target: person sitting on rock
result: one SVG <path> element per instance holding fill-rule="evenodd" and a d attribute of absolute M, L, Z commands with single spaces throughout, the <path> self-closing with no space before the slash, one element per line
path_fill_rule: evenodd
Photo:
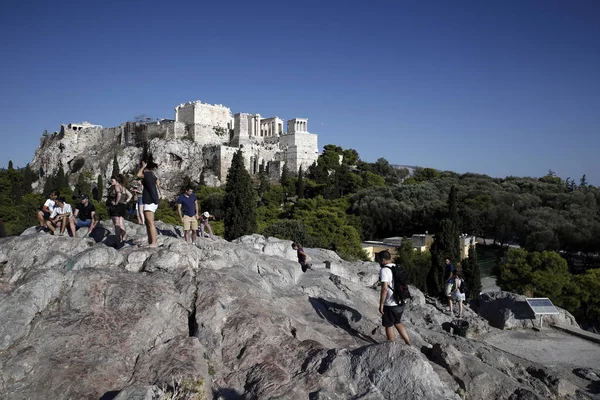
<path fill-rule="evenodd" d="M 75 226 L 72 218 L 73 212 L 72 207 L 66 201 L 64 197 L 58 197 L 55 201 L 55 206 L 51 214 L 49 219 L 46 223 L 46 225 L 53 235 L 55 234 L 57 228 L 59 228 L 58 236 L 63 236 L 68 225 L 70 229 L 73 236 L 75 235 Z"/>
<path fill-rule="evenodd" d="M 393 292 L 394 284 L 393 275 L 391 267 L 395 267 L 391 260 L 391 254 L 386 250 L 377 253 L 377 260 L 380 265 L 380 278 L 381 286 L 379 310 L 382 316 L 382 324 L 385 329 L 388 341 L 395 341 L 396 337 L 393 327 L 394 326 L 407 345 L 410 345 L 410 340 L 404 326 L 401 321 L 405 306 L 399 303 L 394 299 Z"/>
<path fill-rule="evenodd" d="M 56 200 L 60 195 L 59 190 L 51 190 L 49 197 L 45 202 L 37 213 L 37 219 L 39 223 L 38 231 L 46 227 L 46 222 L 44 221 L 49 219 L 51 214 L 54 209 Z"/>
<path fill-rule="evenodd" d="M 76 229 L 83 227 L 88 227 L 87 235 L 91 235 L 97 223 L 95 216 L 95 206 L 91 203 L 88 195 L 84 193 L 81 197 L 81 202 L 77 205 L 74 213 L 75 225 Z"/>
<path fill-rule="evenodd" d="M 298 242 L 294 242 L 293 244 L 292 242 L 292 248 L 297 251 L 297 256 L 299 264 L 300 263 L 302 271 L 305 273 L 307 270 L 311 268 L 311 265 L 307 263 L 307 256 L 302 246 Z"/>
<path fill-rule="evenodd" d="M 461 291 L 461 286 L 463 285 L 464 281 L 459 272 L 457 271 L 454 278 L 454 283 L 452 295 L 452 299 L 457 302 L 458 306 L 458 319 L 462 318 L 463 308 L 463 301 L 465 301 L 465 293 Z M 452 301 L 450 303 L 450 313 L 453 314 Z"/>
<path fill-rule="evenodd" d="M 199 235 L 201 237 L 205 237 L 205 229 L 206 227 L 209 233 L 209 237 L 213 240 L 214 240 L 212 229 L 209 222 L 210 219 L 215 219 L 215 217 L 208 212 L 207 211 L 205 212 L 199 216 L 200 223 L 199 230 L 200 230 Z"/>

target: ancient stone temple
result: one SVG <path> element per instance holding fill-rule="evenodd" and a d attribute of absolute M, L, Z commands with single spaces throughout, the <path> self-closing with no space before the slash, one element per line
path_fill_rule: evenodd
<path fill-rule="evenodd" d="M 232 115 L 230 109 L 222 105 L 213 105 L 196 101 L 179 105 L 175 109 L 175 124 L 184 123 L 188 133 L 193 140 L 207 147 L 204 156 L 205 163 L 213 165 L 216 161 L 219 176 L 222 181 L 225 177 L 234 153 L 241 147 L 245 156 L 246 166 L 251 174 L 255 174 L 263 170 L 275 177 L 279 175 L 284 164 L 292 171 L 298 171 L 301 166 L 305 170 L 318 159 L 317 135 L 308 132 L 308 120 L 297 118 L 287 121 L 287 132 L 284 132 L 284 121 L 278 117 L 262 118 L 260 114 L 239 113 Z"/>

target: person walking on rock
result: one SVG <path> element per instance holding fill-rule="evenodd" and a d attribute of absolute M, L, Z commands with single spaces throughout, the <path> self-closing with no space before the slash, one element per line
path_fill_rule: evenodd
<path fill-rule="evenodd" d="M 396 265 L 392 263 L 389 251 L 385 250 L 379 252 L 377 258 L 380 265 L 380 278 L 381 286 L 379 310 L 382 316 L 382 324 L 385 328 L 387 341 L 395 341 L 396 337 L 394 329 L 395 327 L 406 344 L 410 345 L 410 340 L 404 326 L 401 321 L 405 306 L 400 304 L 394 299 L 393 292 L 394 285 L 392 267 Z"/>
<path fill-rule="evenodd" d="M 192 244 L 196 243 L 196 232 L 198 228 L 198 203 L 196 195 L 193 192 L 193 188 L 187 188 L 185 192 L 178 197 L 177 202 L 177 210 L 181 221 L 183 225 L 185 242 L 190 242 L 190 232 L 191 234 L 191 242 Z"/>
<path fill-rule="evenodd" d="M 448 299 L 449 305 L 449 310 L 451 314 L 453 308 L 452 299 L 452 291 L 454 284 L 454 279 L 455 269 L 449 259 L 445 260 L 446 265 L 444 273 L 444 280 L 443 278 L 444 286 L 444 291 L 445 295 Z"/>
<path fill-rule="evenodd" d="M 158 189 L 159 181 L 153 171 L 159 166 L 151 160 L 143 160 L 141 163 L 141 167 L 137 174 L 137 177 L 142 179 L 143 191 L 142 197 L 143 203 L 143 209 L 148 238 L 149 247 L 157 247 L 157 232 L 155 226 L 155 213 L 158 207 L 159 199 Z"/>
<path fill-rule="evenodd" d="M 292 242 L 292 248 L 297 251 L 297 256 L 299 264 L 300 263 L 302 271 L 305 273 L 307 270 L 311 268 L 311 265 L 307 263 L 307 256 L 302 246 L 298 242 L 294 242 L 293 244 Z"/>
<path fill-rule="evenodd" d="M 209 237 L 214 241 L 214 237 L 212 229 L 209 220 L 211 219 L 215 220 L 215 217 L 208 212 L 205 212 L 199 216 L 200 222 L 200 226 L 199 230 L 200 230 L 199 236 L 204 238 L 205 234 L 205 228 L 207 228 L 209 235 Z"/>
<path fill-rule="evenodd" d="M 464 281 L 459 272 L 456 271 L 454 281 L 454 289 L 452 295 L 453 300 L 457 302 L 458 308 L 458 319 L 462 318 L 463 310 L 463 303 L 466 298 L 464 291 Z M 452 303 L 450 301 L 450 314 L 453 314 Z"/>

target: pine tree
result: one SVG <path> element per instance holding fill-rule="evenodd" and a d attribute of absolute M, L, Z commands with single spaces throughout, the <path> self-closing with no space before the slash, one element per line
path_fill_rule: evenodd
<path fill-rule="evenodd" d="M 298 173 L 298 176 L 296 188 L 296 193 L 299 199 L 305 198 L 304 197 L 304 188 L 303 175 L 303 171 L 302 166 L 301 166 Z"/>
<path fill-rule="evenodd" d="M 8 170 L 10 171 L 14 171 L 13 163 L 12 160 L 9 160 L 8 165 Z"/>
<path fill-rule="evenodd" d="M 224 219 L 225 229 L 225 239 L 230 241 L 245 235 L 255 233 L 257 228 L 256 205 L 255 197 L 251 177 L 244 165 L 243 154 L 241 150 L 238 150 L 233 157 L 231 166 L 228 171 L 227 180 L 225 191 L 225 215 Z"/>
<path fill-rule="evenodd" d="M 117 154 L 116 153 L 114 154 L 113 163 L 111 177 L 115 177 L 120 174 L 120 170 L 117 158 Z"/>

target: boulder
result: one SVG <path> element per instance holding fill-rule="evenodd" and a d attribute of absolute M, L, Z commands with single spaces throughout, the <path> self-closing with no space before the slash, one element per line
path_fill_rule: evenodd
<path fill-rule="evenodd" d="M 483 293 L 477 298 L 478 312 L 482 317 L 489 321 L 490 325 L 500 329 L 517 329 L 539 327 L 539 322 L 526 301 L 526 297 L 518 294 L 501 291 Z M 544 323 L 565 325 L 579 327 L 574 316 L 564 309 L 557 307 L 559 315 L 544 315 Z"/>

